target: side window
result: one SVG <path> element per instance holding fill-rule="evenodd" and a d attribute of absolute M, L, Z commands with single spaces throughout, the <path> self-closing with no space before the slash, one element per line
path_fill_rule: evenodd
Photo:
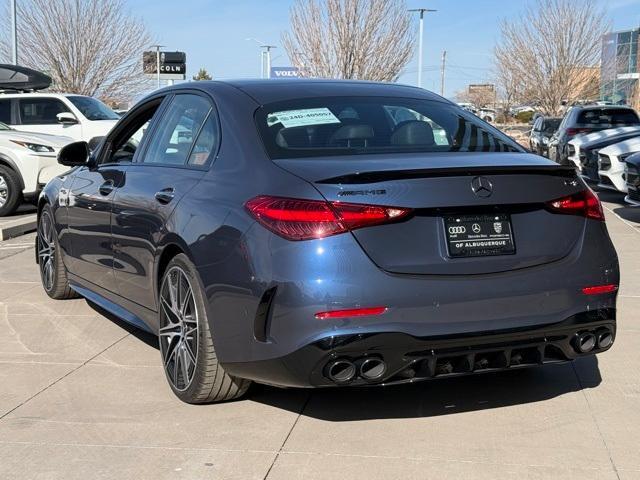
<path fill-rule="evenodd" d="M 53 98 L 24 98 L 19 100 L 20 124 L 24 125 L 58 124 L 57 114 L 65 112 L 69 112 L 69 110 L 60 100 Z"/>
<path fill-rule="evenodd" d="M 114 138 L 108 157 L 104 159 L 103 163 L 117 163 L 132 162 L 140 144 L 147 133 L 150 124 L 161 103 L 161 99 L 159 99 L 150 106 L 139 113 L 128 127 Z"/>
<path fill-rule="evenodd" d="M 542 126 L 543 120 L 542 118 L 538 118 L 534 123 L 533 129 L 534 131 L 538 131 L 542 130 Z"/>
<path fill-rule="evenodd" d="M 144 156 L 143 162 L 153 164 L 176 165 L 185 165 L 190 154 L 195 140 L 211 109 L 210 103 L 203 97 L 193 94 L 177 94 L 167 108 Z M 203 143 L 207 139 L 203 137 Z"/>
<path fill-rule="evenodd" d="M 189 157 L 188 164 L 194 166 L 202 166 L 208 163 L 211 157 L 215 153 L 219 140 L 219 134 L 216 115 L 214 110 L 211 111 L 199 134 Z"/>
<path fill-rule="evenodd" d="M 12 123 L 11 120 L 11 99 L 5 99 L 0 101 L 0 122 L 4 123 L 8 125 Z"/>

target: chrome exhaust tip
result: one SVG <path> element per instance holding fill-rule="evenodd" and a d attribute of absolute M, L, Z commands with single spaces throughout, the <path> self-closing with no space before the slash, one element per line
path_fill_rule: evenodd
<path fill-rule="evenodd" d="M 591 351 L 595 348 L 596 344 L 596 337 L 593 333 L 589 332 L 585 332 L 576 336 L 574 344 L 574 348 L 580 353 L 587 353 Z"/>
<path fill-rule="evenodd" d="M 608 330 L 604 330 L 597 333 L 597 345 L 599 349 L 604 349 L 610 347 L 613 342 L 613 337 L 612 333 Z"/>
<path fill-rule="evenodd" d="M 350 382 L 356 376 L 356 367 L 352 361 L 342 359 L 344 360 L 336 360 L 329 363 L 326 368 L 327 377 L 334 382 L 341 384 Z"/>
<path fill-rule="evenodd" d="M 360 376 L 366 380 L 373 380 L 381 378 L 387 370 L 386 363 L 382 359 L 378 358 L 366 358 L 360 365 Z"/>

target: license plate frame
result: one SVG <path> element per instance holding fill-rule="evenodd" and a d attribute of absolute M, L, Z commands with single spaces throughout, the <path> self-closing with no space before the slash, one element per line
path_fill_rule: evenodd
<path fill-rule="evenodd" d="M 449 215 L 443 216 L 447 253 L 450 258 L 461 258 L 514 255 L 516 250 L 511 219 L 510 215 L 505 213 L 488 213 L 484 214 L 471 214 Z"/>

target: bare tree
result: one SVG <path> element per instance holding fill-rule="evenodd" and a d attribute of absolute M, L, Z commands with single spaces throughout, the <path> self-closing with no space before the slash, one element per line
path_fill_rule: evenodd
<path fill-rule="evenodd" d="M 292 62 L 305 76 L 331 78 L 360 79 L 380 81 L 395 81 L 412 56 L 415 43 L 415 31 L 403 0 L 297 0 L 290 10 L 291 33 L 282 34 L 282 42 Z"/>
<path fill-rule="evenodd" d="M 494 104 L 496 99 L 496 92 L 487 85 L 485 86 L 488 88 L 473 88 L 469 85 L 466 89 L 456 92 L 455 97 L 458 102 L 470 103 L 475 107 L 479 109 L 487 107 Z"/>
<path fill-rule="evenodd" d="M 111 102 L 128 99 L 149 85 L 142 73 L 142 50 L 152 42 L 145 26 L 125 9 L 122 0 L 27 0 L 19 2 L 18 14 L 19 64 L 44 71 L 53 78 L 52 90 L 70 92 L 100 97 Z M 0 38 L 0 54 L 8 58 L 9 43 L 7 38 Z M 0 25 L 3 32 L 8 32 L 9 15 L 3 15 Z"/>
<path fill-rule="evenodd" d="M 537 105 L 547 114 L 559 114 L 563 103 L 596 98 L 598 81 L 593 79 L 600 57 L 601 37 L 608 29 L 605 12 L 597 7 L 595 0 L 538 0 L 529 6 L 517 21 L 504 20 L 501 26 L 501 38 L 495 50 L 495 62 L 498 70 L 510 82 L 515 79 L 519 86 L 514 90 L 524 99 Z"/>

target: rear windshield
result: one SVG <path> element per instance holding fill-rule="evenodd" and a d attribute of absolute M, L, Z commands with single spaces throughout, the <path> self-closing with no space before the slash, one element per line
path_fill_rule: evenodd
<path fill-rule="evenodd" d="M 297 158 L 319 156 L 422 152 L 522 152 L 522 147 L 493 127 L 455 105 L 439 101 L 388 97 L 322 97 L 291 100 L 265 105 L 256 112 L 256 122 L 266 148 L 271 158 Z"/>
<path fill-rule="evenodd" d="M 605 109 L 591 109 L 580 112 L 577 121 L 578 124 L 594 125 L 631 125 L 640 123 L 638 116 L 632 109 L 617 109 L 607 108 Z"/>
<path fill-rule="evenodd" d="M 550 119 L 545 119 L 543 122 L 543 129 L 548 130 L 557 130 L 562 120 L 561 118 L 554 118 Z"/>

